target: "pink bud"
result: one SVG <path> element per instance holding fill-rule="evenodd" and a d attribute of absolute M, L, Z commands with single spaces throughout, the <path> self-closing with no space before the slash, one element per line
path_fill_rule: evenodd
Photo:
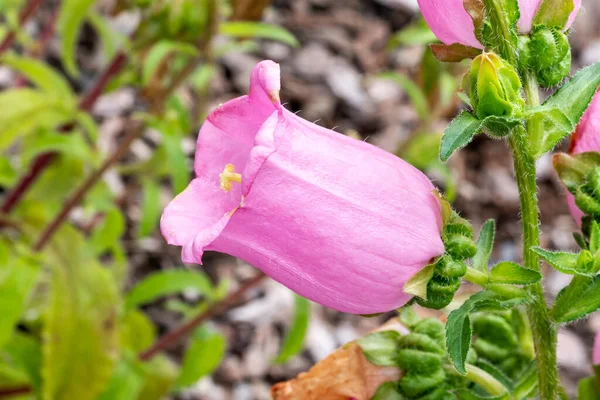
<path fill-rule="evenodd" d="M 249 95 L 229 101 L 211 113 L 200 131 L 195 158 L 196 179 L 168 205 L 161 219 L 161 231 L 170 244 L 182 246 L 183 262 L 200 263 L 204 250 L 213 250 L 233 255 L 257 267 L 274 279 L 306 298 L 341 311 L 360 314 L 385 312 L 403 305 L 412 297 L 402 291 L 404 284 L 433 259 L 445 251 L 439 234 L 442 227 L 440 204 L 432 192 L 434 186 L 420 171 L 395 156 L 369 144 L 320 127 L 302 119 L 283 108 L 279 100 L 280 78 L 279 66 L 270 60 L 257 65 L 252 74 Z"/>
<path fill-rule="evenodd" d="M 436 36 L 444 43 L 448 45 L 458 43 L 478 48 L 482 48 L 482 46 L 476 38 L 474 32 L 474 27 L 473 22 L 465 10 L 463 4 L 463 0 L 418 0 L 422 15 Z M 529 33 L 532 28 L 534 18 L 542 1 L 543 0 L 518 0 L 521 16 L 518 25 L 521 33 Z M 567 29 L 571 26 L 581 6 L 581 0 L 574 0 L 575 9 L 571 14 L 567 25 Z"/>
<path fill-rule="evenodd" d="M 593 99 L 572 137 L 570 152 L 572 154 L 577 154 L 585 152 L 600 152 L 600 90 Z M 576 206 L 574 197 L 571 193 L 567 193 L 567 201 L 572 214 L 576 221 L 580 224 L 584 213 Z"/>
<path fill-rule="evenodd" d="M 596 336 L 595 338 L 593 351 L 592 362 L 594 366 L 600 365 L 600 331 L 599 331 Z"/>

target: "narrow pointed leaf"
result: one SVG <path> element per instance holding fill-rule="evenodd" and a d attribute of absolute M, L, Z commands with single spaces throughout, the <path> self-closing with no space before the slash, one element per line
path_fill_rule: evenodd
<path fill-rule="evenodd" d="M 449 159 L 454 152 L 465 146 L 472 141 L 473 137 L 481 131 L 482 127 L 482 122 L 474 116 L 469 111 L 463 111 L 453 120 L 444 133 L 440 147 L 440 159 L 445 162 Z"/>
<path fill-rule="evenodd" d="M 578 260 L 580 255 L 576 253 L 548 251 L 539 247 L 535 247 L 531 249 L 536 252 L 541 257 L 551 266 L 561 273 L 572 275 L 590 276 L 590 277 L 596 274 L 592 271 L 585 271 L 578 267 Z"/>
<path fill-rule="evenodd" d="M 180 375 L 175 385 L 180 388 L 189 386 L 194 384 L 202 377 L 210 374 L 218 367 L 223 358 L 226 348 L 226 342 L 224 337 L 220 334 L 213 332 L 201 327 L 195 331 L 192 341 L 187 350 L 183 361 Z"/>
<path fill-rule="evenodd" d="M 230 22 L 225 22 L 220 24 L 220 33 L 227 36 L 242 38 L 260 38 L 276 40 L 294 47 L 298 47 L 299 43 L 295 36 L 287 30 L 278 26 L 259 22 L 235 21 Z"/>
<path fill-rule="evenodd" d="M 488 268 L 488 263 L 492 253 L 495 235 L 495 221 L 490 219 L 483 225 L 479 234 L 477 248 L 477 252 L 473 259 L 473 267 L 478 270 L 487 272 Z"/>
<path fill-rule="evenodd" d="M 526 285 L 536 283 L 542 279 L 542 275 L 536 271 L 526 269 L 515 263 L 511 262 L 501 262 L 492 268 L 490 275 L 490 283 L 495 284 L 513 284 Z"/>
<path fill-rule="evenodd" d="M 61 40 L 61 53 L 63 57 L 63 61 L 66 69 L 73 76 L 78 76 L 78 69 L 76 61 L 76 47 L 80 29 L 89 10 L 95 1 L 93 0 L 66 0 L 62 2 L 57 23 L 58 36 Z"/>
<path fill-rule="evenodd" d="M 283 345 L 278 355 L 273 362 L 277 364 L 283 364 L 296 355 L 303 349 L 304 339 L 308 330 L 311 313 L 311 302 L 308 300 L 298 295 L 295 295 L 295 311 L 294 318 L 286 334 Z"/>

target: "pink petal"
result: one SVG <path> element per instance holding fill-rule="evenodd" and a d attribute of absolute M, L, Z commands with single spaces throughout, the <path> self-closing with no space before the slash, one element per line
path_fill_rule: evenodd
<path fill-rule="evenodd" d="M 478 48 L 482 48 L 474 33 L 474 26 L 471 18 L 464 9 L 463 0 L 418 0 L 421 12 L 425 20 L 433 32 L 439 40 L 448 45 L 457 43 Z"/>

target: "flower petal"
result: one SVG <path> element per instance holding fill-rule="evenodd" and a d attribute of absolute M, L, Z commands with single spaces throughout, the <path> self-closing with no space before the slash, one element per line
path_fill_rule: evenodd
<path fill-rule="evenodd" d="M 478 48 L 482 48 L 474 33 L 474 25 L 472 19 L 465 10 L 463 4 L 463 0 L 418 0 L 422 15 L 433 32 L 442 42 L 448 45 L 458 43 Z"/>

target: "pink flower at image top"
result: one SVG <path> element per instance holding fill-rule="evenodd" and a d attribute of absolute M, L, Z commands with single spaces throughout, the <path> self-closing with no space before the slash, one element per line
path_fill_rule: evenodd
<path fill-rule="evenodd" d="M 403 286 L 411 277 L 445 251 L 440 235 L 442 227 L 441 208 L 432 184 L 423 173 L 397 157 L 369 144 L 320 127 L 300 118 L 283 108 L 279 98 L 281 72 L 277 63 L 264 60 L 252 72 L 249 94 L 221 105 L 209 115 L 199 134 L 195 158 L 195 180 L 167 206 L 161 220 L 162 233 L 170 244 L 182 246 L 182 260 L 188 263 L 201 263 L 204 250 L 212 250 L 233 255 L 251 264 L 300 295 L 336 310 L 359 314 L 370 314 L 392 310 L 404 304 L 412 297 L 403 292 Z"/>
<path fill-rule="evenodd" d="M 595 96 L 572 136 L 570 154 L 577 154 L 585 152 L 600 152 L 600 92 Z M 579 224 L 584 213 L 576 206 L 574 197 L 571 193 L 567 193 L 568 204 L 572 214 Z"/>
<path fill-rule="evenodd" d="M 419 7 L 425 20 L 433 32 L 439 40 L 448 45 L 457 43 L 478 48 L 482 48 L 482 46 L 476 38 L 474 32 L 474 25 L 472 19 L 465 10 L 463 4 L 463 0 L 418 0 Z M 518 0 L 519 8 L 521 16 L 518 25 L 521 33 L 529 33 L 532 28 L 534 18 L 543 0 Z M 571 14 L 567 25 L 567 29 L 571 26 L 578 13 L 581 6 L 581 0 L 574 0 L 574 10 Z"/>

